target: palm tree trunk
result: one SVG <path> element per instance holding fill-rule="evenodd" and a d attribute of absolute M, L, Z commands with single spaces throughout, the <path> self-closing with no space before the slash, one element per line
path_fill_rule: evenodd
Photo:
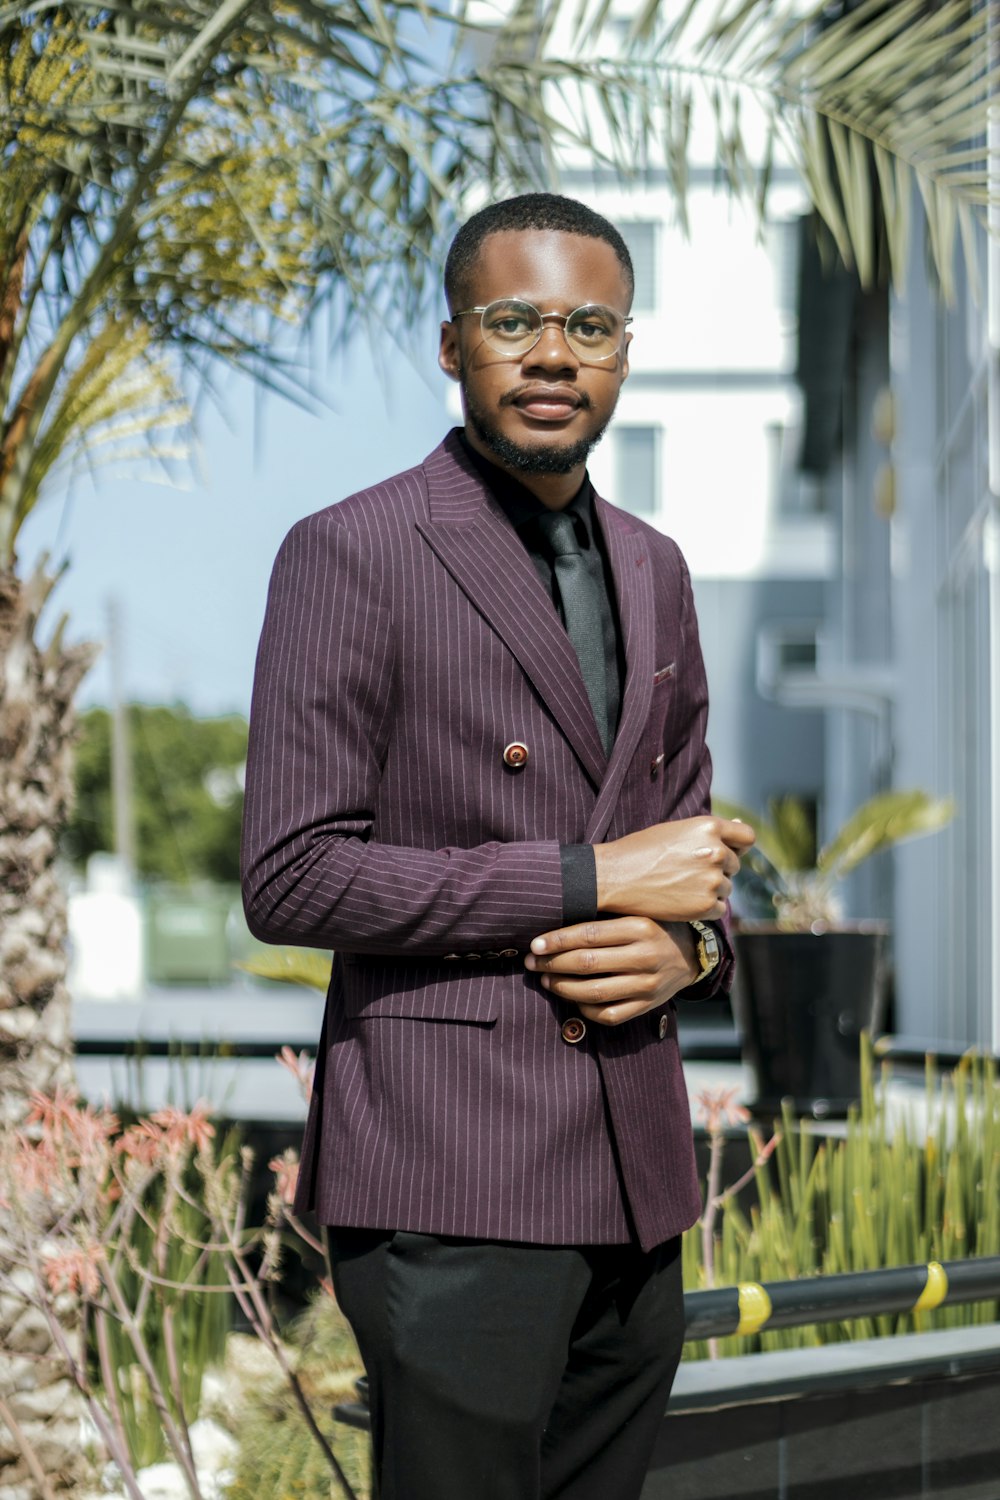
<path fill-rule="evenodd" d="M 90 645 L 63 646 L 61 624 L 45 647 L 37 639 L 39 614 L 57 579 L 46 572 L 44 561 L 26 581 L 11 571 L 0 571 L 0 1130 L 9 1131 L 23 1123 L 32 1091 L 49 1092 L 72 1081 L 69 998 L 66 986 L 66 899 L 56 869 L 57 839 L 71 800 L 75 691 L 97 652 Z M 0 1399 L 14 1423 L 0 1419 L 0 1500 L 26 1500 L 38 1492 L 33 1476 L 40 1464 L 55 1494 L 69 1493 L 80 1461 L 80 1404 L 52 1347 L 45 1321 L 16 1294 L 17 1271 L 4 1264 L 4 1238 L 0 1222 L 0 1270 L 6 1272 L 0 1304 Z"/>

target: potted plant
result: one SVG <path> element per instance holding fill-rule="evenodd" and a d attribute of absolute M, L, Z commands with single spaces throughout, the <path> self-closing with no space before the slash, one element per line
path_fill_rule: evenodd
<path fill-rule="evenodd" d="M 732 1002 L 745 1056 L 755 1070 L 758 1113 L 774 1113 L 789 1096 L 796 1111 L 820 1117 L 844 1113 L 859 1093 L 858 1038 L 863 1030 L 876 1035 L 884 1021 L 888 968 L 888 925 L 878 920 L 845 920 L 838 886 L 865 859 L 902 841 L 941 829 L 953 815 L 953 803 L 918 790 L 882 792 L 859 806 L 832 840 L 818 850 L 804 805 L 794 797 L 773 799 L 764 818 L 738 805 L 716 801 L 716 812 L 748 821 L 757 831 L 757 844 L 745 858 L 737 883 L 739 979 Z"/>

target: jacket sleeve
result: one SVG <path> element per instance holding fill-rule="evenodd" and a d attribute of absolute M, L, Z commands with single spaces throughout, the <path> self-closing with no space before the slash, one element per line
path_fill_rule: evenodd
<path fill-rule="evenodd" d="M 327 510 L 298 523 L 287 536 L 274 566 L 258 655 L 251 712 L 242 849 L 243 898 L 249 929 L 260 940 L 365 954 L 431 956 L 511 946 L 524 950 L 534 935 L 561 924 L 563 912 L 560 848 L 557 842 L 488 843 L 472 848 L 427 849 L 378 843 L 372 836 L 377 791 L 393 723 L 395 653 L 391 611 L 357 539 Z"/>
<path fill-rule="evenodd" d="M 677 714 L 669 719 L 665 756 L 664 791 L 668 800 L 663 812 L 664 820 L 671 821 L 711 812 L 712 762 L 706 739 L 708 716 L 708 691 L 689 572 L 682 557 L 678 551 L 681 580 L 680 660 L 677 665 L 677 680 L 684 688 Z M 721 961 L 711 973 L 679 993 L 677 998 L 685 1000 L 707 999 L 719 993 L 728 993 L 732 986 L 735 964 L 728 907 L 724 918 L 712 923 L 719 938 Z"/>

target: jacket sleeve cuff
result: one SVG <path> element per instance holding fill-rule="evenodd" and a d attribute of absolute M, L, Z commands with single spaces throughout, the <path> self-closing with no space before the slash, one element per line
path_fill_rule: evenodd
<path fill-rule="evenodd" d="M 593 848 L 590 844 L 560 846 L 560 855 L 563 895 L 563 924 L 568 925 L 578 922 L 592 920 L 597 917 L 597 892 L 596 861 Z"/>

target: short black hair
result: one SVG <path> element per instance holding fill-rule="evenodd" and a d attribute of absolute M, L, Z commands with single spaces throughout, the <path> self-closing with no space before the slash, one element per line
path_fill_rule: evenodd
<path fill-rule="evenodd" d="M 469 279 L 483 243 L 490 235 L 501 232 L 539 230 L 563 232 L 602 240 L 611 246 L 621 266 L 630 300 L 634 289 L 634 272 L 628 248 L 621 234 L 608 220 L 578 200 L 555 194 L 539 192 L 517 196 L 491 204 L 476 213 L 458 230 L 449 248 L 444 271 L 444 291 L 451 312 L 465 300 Z"/>

